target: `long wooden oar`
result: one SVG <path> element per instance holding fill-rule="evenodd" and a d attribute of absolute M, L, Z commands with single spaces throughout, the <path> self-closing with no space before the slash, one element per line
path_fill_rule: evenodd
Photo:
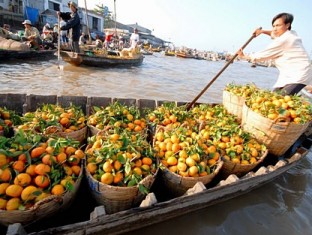
<path fill-rule="evenodd" d="M 58 69 L 63 70 L 63 66 L 60 65 L 60 43 L 61 37 L 60 32 L 61 34 L 60 25 L 60 17 L 58 14 L 58 33 L 57 31 L 58 35 L 58 41 L 57 48 L 58 64 Z"/>
<path fill-rule="evenodd" d="M 190 109 L 201 96 L 213 83 L 223 72 L 235 59 L 238 56 L 237 51 L 235 54 L 225 65 L 217 74 L 205 87 L 194 99 L 191 103 L 188 104 L 187 109 L 188 110 Z M 256 37 L 256 30 L 249 39 L 241 48 L 242 49 L 244 49 L 252 40 L 252 39 Z M 262 29 L 261 27 L 258 29 Z"/>

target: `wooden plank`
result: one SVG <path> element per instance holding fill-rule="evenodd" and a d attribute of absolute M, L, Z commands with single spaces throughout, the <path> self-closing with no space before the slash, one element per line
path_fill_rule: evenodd
<path fill-rule="evenodd" d="M 4 94 L 0 94 L 0 107 L 5 107 L 10 110 L 14 110 L 16 113 L 20 115 L 23 114 L 23 105 L 25 104 L 26 100 L 26 94 L 15 94 L 8 93 Z"/>
<path fill-rule="evenodd" d="M 57 98 L 57 96 L 55 95 L 35 95 L 31 94 L 26 96 L 26 104 L 24 112 L 32 112 L 36 111 L 37 108 L 42 107 L 42 105 L 47 104 L 56 104 Z"/>

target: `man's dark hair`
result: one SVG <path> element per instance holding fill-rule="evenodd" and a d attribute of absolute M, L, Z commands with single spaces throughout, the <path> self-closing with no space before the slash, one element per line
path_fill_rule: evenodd
<path fill-rule="evenodd" d="M 272 26 L 275 21 L 276 20 L 280 18 L 283 18 L 284 19 L 284 23 L 287 24 L 289 23 L 290 24 L 289 29 L 290 31 L 291 29 L 291 25 L 294 19 L 293 15 L 288 13 L 281 13 L 277 15 L 273 18 L 272 22 Z"/>

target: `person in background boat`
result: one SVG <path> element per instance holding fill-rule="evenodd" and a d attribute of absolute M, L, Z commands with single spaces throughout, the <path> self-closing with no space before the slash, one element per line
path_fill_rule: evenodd
<path fill-rule="evenodd" d="M 102 48 L 103 47 L 103 43 L 99 36 L 100 35 L 96 35 L 96 37 L 95 44 L 97 48 Z"/>
<path fill-rule="evenodd" d="M 53 39 L 52 35 L 52 31 L 49 23 L 46 23 L 46 24 L 43 28 L 42 32 L 42 36 L 43 40 L 48 40 L 52 41 Z"/>
<path fill-rule="evenodd" d="M 35 49 L 39 49 L 39 47 L 42 43 L 42 40 L 40 36 L 39 30 L 35 27 L 33 27 L 31 22 L 30 20 L 26 20 L 22 23 L 25 27 L 24 37 L 23 35 L 22 40 L 22 41 L 26 42 L 30 47 Z"/>
<path fill-rule="evenodd" d="M 83 31 L 79 39 L 79 44 L 80 46 L 84 46 L 86 43 L 86 37 L 84 32 Z"/>
<path fill-rule="evenodd" d="M 68 47 L 68 41 L 69 43 L 68 36 L 68 30 L 60 30 L 61 41 L 61 45 L 65 47 Z M 66 23 L 62 18 L 60 21 L 60 28 L 66 25 Z"/>
<path fill-rule="evenodd" d="M 59 29 L 61 30 L 66 30 L 71 29 L 71 43 L 72 51 L 79 53 L 79 48 L 80 28 L 80 18 L 78 14 L 78 8 L 77 4 L 73 2 L 69 2 L 68 4 L 69 8 L 70 6 L 71 12 L 57 12 L 57 13 L 62 19 L 66 21 L 67 20 L 66 24 Z"/>
<path fill-rule="evenodd" d="M 121 52 L 121 56 L 126 56 L 131 55 L 129 56 L 133 55 L 132 56 L 136 54 L 137 53 L 137 49 L 140 50 L 138 47 L 139 41 L 139 37 L 138 30 L 139 29 L 135 28 L 133 33 L 131 34 L 130 39 L 130 47 L 128 48 L 123 48 L 123 50 Z"/>
<path fill-rule="evenodd" d="M 55 49 L 55 47 L 53 43 L 53 32 L 51 26 L 50 28 L 50 24 L 47 23 L 43 28 L 42 33 L 43 31 L 42 36 L 42 40 L 43 38 L 42 42 L 43 48 L 47 50 L 50 49 Z"/>
<path fill-rule="evenodd" d="M 255 32 L 256 36 L 263 34 L 269 35 L 272 39 L 272 41 L 267 48 L 249 56 L 245 56 L 242 49 L 237 52 L 238 56 L 242 58 L 251 60 L 251 62 L 274 60 L 276 67 L 279 71 L 279 76 L 274 86 L 274 91 L 279 91 L 285 94 L 292 95 L 296 94 L 307 85 L 312 83 L 312 70 L 308 53 L 305 50 L 301 39 L 295 31 L 291 30 L 292 23 L 294 18 L 292 14 L 286 13 L 280 13 L 272 19 L 273 30 L 265 30 L 257 29 Z"/>
<path fill-rule="evenodd" d="M 4 29 L 10 32 L 10 25 L 8 24 L 3 24 L 3 29 Z"/>
<path fill-rule="evenodd" d="M 106 49 L 108 48 L 110 43 L 111 43 L 113 35 L 114 34 L 111 34 L 107 33 L 105 37 L 104 46 Z"/>

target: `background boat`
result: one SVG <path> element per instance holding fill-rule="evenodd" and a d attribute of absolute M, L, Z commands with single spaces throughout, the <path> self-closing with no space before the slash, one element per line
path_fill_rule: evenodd
<path fill-rule="evenodd" d="M 55 52 L 57 51 L 55 49 L 53 50 L 38 50 L 20 51 L 2 50 L 0 50 L 0 61 L 5 61 L 9 59 L 30 59 L 35 60 L 52 59 L 56 58 Z"/>
<path fill-rule="evenodd" d="M 60 54 L 62 58 L 64 61 L 76 66 L 83 65 L 98 67 L 102 67 L 123 66 L 134 66 L 142 64 L 144 58 L 142 54 L 136 55 L 133 57 L 122 57 L 118 56 L 102 55 L 95 55 L 91 52 L 86 52 L 86 54 L 79 53 L 79 54 L 67 51 L 61 51 Z"/>

